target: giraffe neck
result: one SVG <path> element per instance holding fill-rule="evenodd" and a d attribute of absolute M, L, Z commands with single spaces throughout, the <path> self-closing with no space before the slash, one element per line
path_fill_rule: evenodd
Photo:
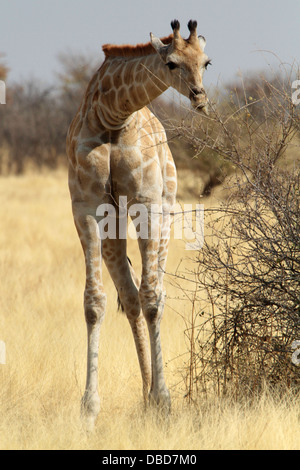
<path fill-rule="evenodd" d="M 99 71 L 99 93 L 95 104 L 97 108 L 95 110 L 104 127 L 111 129 L 119 129 L 125 126 L 129 121 L 132 114 L 147 105 L 167 89 L 165 71 L 159 56 L 155 54 L 142 57 L 108 57 L 102 66 Z"/>

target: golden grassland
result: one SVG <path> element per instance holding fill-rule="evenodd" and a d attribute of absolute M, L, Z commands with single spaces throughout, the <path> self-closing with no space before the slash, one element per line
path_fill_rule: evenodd
<path fill-rule="evenodd" d="M 189 315 L 189 302 L 178 304 L 176 289 L 172 286 L 171 275 L 165 276 L 168 299 L 162 324 L 163 353 L 166 366 L 166 379 L 172 394 L 172 412 L 168 421 L 162 424 L 151 410 L 144 411 L 140 375 L 131 332 L 125 316 L 117 311 L 116 292 L 104 268 L 105 285 L 108 296 L 108 306 L 101 333 L 99 382 L 102 406 L 94 434 L 88 437 L 83 431 L 79 417 L 80 399 L 84 391 L 86 358 L 86 330 L 83 312 L 84 264 L 80 245 L 72 220 L 66 173 L 62 170 L 52 173 L 34 174 L 19 177 L 13 176 L 0 179 L 0 259 L 1 275 L 0 298 L 0 339 L 6 343 L 6 365 L 0 365 L 0 449 L 93 449 L 128 450 L 135 449 L 154 450 L 247 449 L 298 449 L 300 443 L 299 404 L 290 399 L 275 400 L 266 393 L 253 404 L 230 403 L 223 399 L 208 400 L 200 398 L 196 406 L 188 405 L 184 397 L 185 389 L 182 377 L 187 348 L 184 332 L 185 324 L 181 315 Z M 182 267 L 189 265 L 192 252 L 186 252 L 182 241 L 172 240 L 167 271 L 173 274 L 182 258 Z M 140 268 L 139 254 L 134 241 L 129 241 L 129 254 L 138 272 Z"/>

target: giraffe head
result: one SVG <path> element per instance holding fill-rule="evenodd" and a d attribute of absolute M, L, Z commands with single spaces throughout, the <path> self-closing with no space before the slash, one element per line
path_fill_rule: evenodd
<path fill-rule="evenodd" d="M 202 80 L 204 71 L 211 62 L 204 51 L 206 43 L 205 37 L 197 35 L 197 21 L 189 20 L 188 26 L 190 34 L 188 39 L 183 39 L 180 33 L 180 24 L 178 20 L 175 20 L 170 23 L 173 30 L 173 39 L 171 44 L 166 45 L 158 38 L 151 33 L 151 44 L 160 56 L 166 68 L 166 75 L 167 85 L 174 88 L 183 95 L 189 98 L 193 107 L 199 111 L 208 112 L 208 98 L 204 89 Z"/>

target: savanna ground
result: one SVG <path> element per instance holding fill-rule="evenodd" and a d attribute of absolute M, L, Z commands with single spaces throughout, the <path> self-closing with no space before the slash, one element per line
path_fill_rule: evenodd
<path fill-rule="evenodd" d="M 79 417 L 80 399 L 84 391 L 86 360 L 86 330 L 83 311 L 84 267 L 82 252 L 72 219 L 66 171 L 59 170 L 39 174 L 31 173 L 20 176 L 0 177 L 0 257 L 1 275 L 0 298 L 0 340 L 5 341 L 7 350 L 6 365 L 0 365 L 0 449 L 99 449 L 190 450 L 213 449 L 298 449 L 300 444 L 299 403 L 289 396 L 278 400 L 266 392 L 251 402 L 234 402 L 217 397 L 209 399 L 199 397 L 196 403 L 190 405 L 185 397 L 186 389 L 183 378 L 188 347 L 184 333 L 186 326 L 183 317 L 190 314 L 190 303 L 177 301 L 178 292 L 172 284 L 172 275 L 182 259 L 181 267 L 189 266 L 193 252 L 187 252 L 183 241 L 172 239 L 170 247 L 166 277 L 167 299 L 162 326 L 162 336 L 166 378 L 172 397 L 172 413 L 167 423 L 162 424 L 150 409 L 145 413 L 142 401 L 140 374 L 131 332 L 125 316 L 117 311 L 117 299 L 115 290 L 104 267 L 104 279 L 108 300 L 108 306 L 101 333 L 99 382 L 102 407 L 94 434 L 87 437 L 83 431 Z M 129 255 L 138 272 L 140 267 L 140 260 L 135 241 L 129 240 Z M 200 200 L 207 208 L 212 202 L 212 197 Z"/>

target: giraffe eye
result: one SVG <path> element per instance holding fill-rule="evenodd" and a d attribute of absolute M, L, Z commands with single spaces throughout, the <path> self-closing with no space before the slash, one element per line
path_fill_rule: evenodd
<path fill-rule="evenodd" d="M 179 66 L 173 62 L 169 62 L 165 65 L 171 70 L 173 70 Z"/>

